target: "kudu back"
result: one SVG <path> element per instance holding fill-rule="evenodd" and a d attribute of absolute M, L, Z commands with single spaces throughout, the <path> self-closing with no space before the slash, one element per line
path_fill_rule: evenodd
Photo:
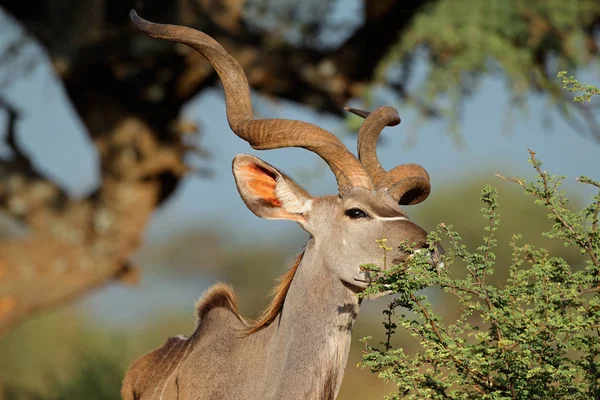
<path fill-rule="evenodd" d="M 384 127 L 398 124 L 400 120 L 396 110 L 390 107 L 381 107 L 371 113 L 352 109 L 347 110 L 366 118 L 358 134 L 358 159 L 331 133 L 306 122 L 278 119 L 254 119 L 248 83 L 241 67 L 218 43 L 204 33 L 185 27 L 156 24 L 143 20 L 132 10 L 131 18 L 137 28 L 152 37 L 186 44 L 204 55 L 212 64 L 222 81 L 225 93 L 228 121 L 232 131 L 255 149 L 273 149 L 287 147 L 301 147 L 316 153 L 326 161 L 337 179 L 338 195 L 314 198 L 279 170 L 256 157 L 247 154 L 237 155 L 233 161 L 233 173 L 240 196 L 251 211 L 261 218 L 293 220 L 311 235 L 307 245 L 277 286 L 270 306 L 257 321 L 249 323 L 239 314 L 235 295 L 228 285 L 217 284 L 209 289 L 196 304 L 197 327 L 190 337 L 172 337 L 161 347 L 135 361 L 125 377 L 122 388 L 122 399 L 334 399 L 340 387 L 349 349 L 352 329 L 360 304 L 357 294 L 368 286 L 368 275 L 359 268 L 363 264 L 380 264 L 383 255 L 375 240 L 386 238 L 389 244 L 411 243 L 420 248 L 426 246 L 426 232 L 411 221 L 398 205 L 418 204 L 428 196 L 430 189 L 429 176 L 423 168 L 414 164 L 402 164 L 387 172 L 379 163 L 376 153 L 377 138 Z M 395 247 L 387 256 L 393 263 L 401 263 L 410 255 Z M 432 251 L 432 259 L 437 260 L 438 250 Z"/>

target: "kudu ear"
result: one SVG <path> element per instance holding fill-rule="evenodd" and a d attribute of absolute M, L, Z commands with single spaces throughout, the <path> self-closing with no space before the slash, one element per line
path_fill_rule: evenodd
<path fill-rule="evenodd" d="M 296 221 L 303 225 L 306 223 L 305 213 L 310 210 L 312 197 L 295 182 L 272 166 L 258 158 L 247 154 L 238 154 L 233 161 L 233 172 L 240 195 L 247 207 L 257 216 L 267 219 L 286 219 Z"/>

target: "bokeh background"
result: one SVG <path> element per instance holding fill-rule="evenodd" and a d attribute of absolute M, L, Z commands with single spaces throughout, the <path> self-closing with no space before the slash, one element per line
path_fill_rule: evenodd
<path fill-rule="evenodd" d="M 212 68 L 202 57 L 182 46 L 153 41 L 134 31 L 127 17 L 132 7 L 149 20 L 190 25 L 216 37 L 242 65 L 250 79 L 257 116 L 301 119 L 333 131 L 353 151 L 360 120 L 344 114 L 344 105 L 368 110 L 387 103 L 398 107 L 403 123 L 383 131 L 378 154 L 386 169 L 405 162 L 418 162 L 430 172 L 433 190 L 427 202 L 406 209 L 415 221 L 429 230 L 439 223 L 454 224 L 469 246 L 477 247 L 483 234 L 478 193 L 487 182 L 499 188 L 501 223 L 497 280 L 503 277 L 502 260 L 512 233 L 523 233 L 525 241 L 544 246 L 578 264 L 577 255 L 566 253 L 561 243 L 544 240 L 539 233 L 551 223 L 515 184 L 494 175 L 532 179 L 535 175 L 527 162 L 527 148 L 534 150 L 549 170 L 566 176 L 565 186 L 575 206 L 590 198 L 573 179 L 582 174 L 600 179 L 600 103 L 576 105 L 555 75 L 565 69 L 583 81 L 599 85 L 600 3 L 595 0 L 441 0 L 419 1 L 385 0 L 177 0 L 1 0 L 0 15 L 0 399 L 118 399 L 121 379 L 130 361 L 174 335 L 194 330 L 193 304 L 203 291 L 219 280 L 234 286 L 244 315 L 252 319 L 268 304 L 268 291 L 306 240 L 306 234 L 292 222 L 261 220 L 247 210 L 236 191 L 229 165 L 236 153 L 252 153 L 285 171 L 314 195 L 332 194 L 337 185 L 319 157 L 298 148 L 256 152 L 230 131 L 226 122 L 223 94 Z M 339 399 L 377 399 L 394 389 L 359 367 L 362 336 L 382 337 L 381 315 L 386 298 L 362 306 Z M 450 302 L 435 305 L 448 319 L 457 313 Z M 418 346 L 399 332 L 394 342 L 406 348 Z"/>

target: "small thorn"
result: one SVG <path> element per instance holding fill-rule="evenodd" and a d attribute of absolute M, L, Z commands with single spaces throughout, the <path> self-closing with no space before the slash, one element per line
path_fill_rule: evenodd
<path fill-rule="evenodd" d="M 506 180 L 517 183 L 520 185 L 523 185 L 523 181 L 519 180 L 521 179 L 515 178 L 516 177 L 509 178 L 497 173 L 494 174 L 494 175 L 504 180 Z"/>

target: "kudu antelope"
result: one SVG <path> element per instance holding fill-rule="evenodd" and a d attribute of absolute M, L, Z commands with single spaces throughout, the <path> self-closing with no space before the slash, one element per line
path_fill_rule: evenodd
<path fill-rule="evenodd" d="M 408 219 L 399 206 L 420 203 L 430 192 L 429 176 L 421 166 L 406 163 L 386 172 L 376 157 L 376 141 L 384 126 L 399 124 L 397 111 L 390 107 L 381 107 L 371 113 L 349 109 L 365 119 L 358 137 L 358 159 L 331 133 L 306 122 L 278 119 L 253 119 L 249 86 L 242 68 L 215 40 L 203 33 L 186 27 L 156 24 L 142 19 L 132 10 L 131 18 L 137 28 L 151 37 L 183 43 L 198 51 L 210 61 L 222 81 L 225 93 L 227 119 L 233 132 L 258 150 L 291 147 L 301 147 L 316 153 L 326 161 L 337 179 L 339 195 L 313 198 L 290 178 L 257 157 L 245 154 L 236 156 L 233 161 L 233 172 L 240 196 L 251 211 L 261 218 L 293 220 L 311 235 L 305 249 L 275 289 L 272 303 L 257 321 L 248 324 L 238 312 L 236 298 L 230 286 L 219 284 L 209 288 L 196 305 L 197 327 L 191 337 L 173 336 L 161 347 L 135 361 L 124 379 L 121 396 L 125 399 L 334 399 L 339 390 L 349 350 L 352 329 L 360 304 L 357 294 L 368 286 L 368 275 L 360 270 L 360 264 L 381 263 L 382 253 L 375 240 L 385 238 L 391 243 L 410 242 L 422 248 L 426 246 L 426 232 Z M 394 248 L 387 257 L 395 263 L 403 262 L 410 254 Z M 434 262 L 442 248 L 431 251 Z"/>

